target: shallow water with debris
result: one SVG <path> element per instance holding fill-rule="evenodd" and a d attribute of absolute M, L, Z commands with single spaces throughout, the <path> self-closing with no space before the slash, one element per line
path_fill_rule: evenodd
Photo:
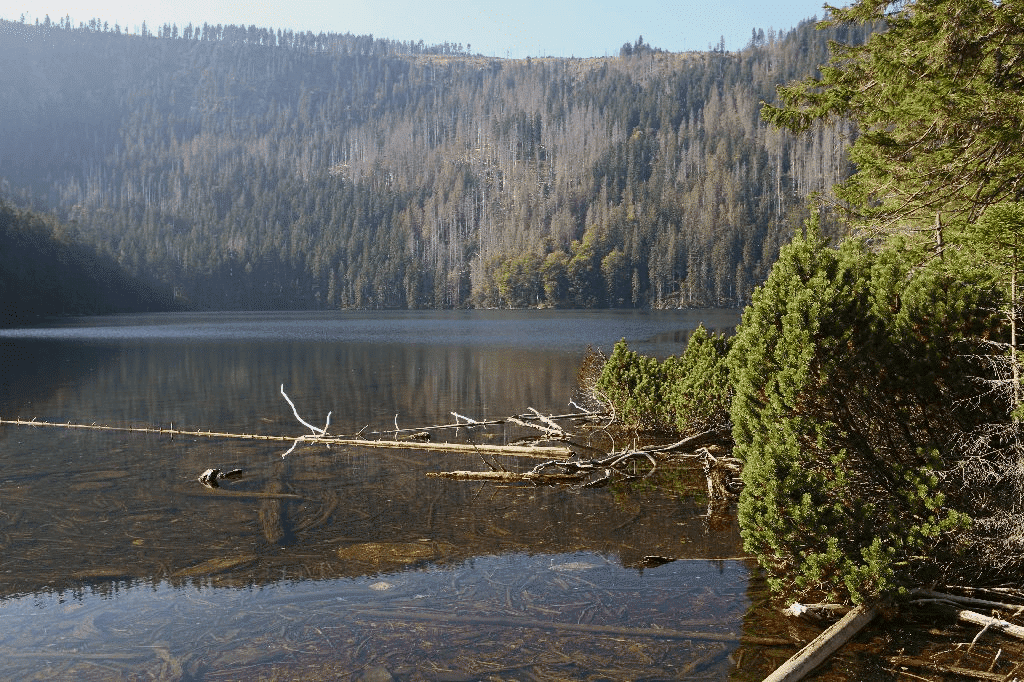
<path fill-rule="evenodd" d="M 0 437 L 0 679 L 231 679 L 498 680 L 543 679 L 760 679 L 814 633 L 814 627 L 783 621 L 742 549 L 733 509 L 708 514 L 702 474 L 684 465 L 663 468 L 646 480 L 591 489 L 456 481 L 426 477 L 427 472 L 498 467 L 524 471 L 537 461 L 418 451 L 303 444 L 284 459 L 285 443 L 4 425 Z M 681 351 L 687 335 L 700 322 L 713 329 L 728 329 L 738 318 L 732 311 L 599 312 L 475 312 L 441 313 L 327 313 L 132 316 L 71 320 L 33 329 L 0 330 L 0 418 L 296 436 L 305 432 L 278 391 L 283 383 L 303 418 L 340 435 L 449 423 L 454 411 L 480 420 L 517 414 L 531 406 L 547 414 L 570 412 L 578 368 L 590 344 L 606 350 L 623 337 L 638 351 L 663 356 Z M 508 443 L 524 435 L 520 426 L 446 431 L 460 442 Z M 209 489 L 196 480 L 207 468 L 242 469 L 242 476 Z M 863 650 L 849 655 L 829 675 L 857 669 Z M 590 444 L 602 449 L 625 446 L 596 430 Z"/>

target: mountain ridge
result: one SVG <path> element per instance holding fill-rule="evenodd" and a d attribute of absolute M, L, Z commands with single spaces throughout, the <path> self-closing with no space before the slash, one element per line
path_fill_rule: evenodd
<path fill-rule="evenodd" d="M 788 32 L 757 34 L 743 51 L 667 53 L 637 41 L 617 57 L 507 60 L 470 55 L 457 46 L 430 46 L 339 34 L 292 34 L 251 27 L 161 27 L 156 36 L 118 34 L 94 19 L 89 25 L 34 26 L 0 20 L 0 57 L 12 67 L 0 76 L 0 116 L 8 133 L 0 143 L 0 178 L 12 200 L 45 207 L 74 227 L 75 239 L 96 248 L 136 276 L 144 275 L 196 308 L 674 307 L 743 305 L 806 212 L 804 198 L 846 177 L 850 169 L 843 152 L 854 131 L 841 122 L 799 140 L 767 127 L 758 117 L 759 101 L 774 98 L 774 86 L 809 74 L 827 58 L 827 40 L 860 41 L 865 36 L 815 30 L 811 20 Z"/>

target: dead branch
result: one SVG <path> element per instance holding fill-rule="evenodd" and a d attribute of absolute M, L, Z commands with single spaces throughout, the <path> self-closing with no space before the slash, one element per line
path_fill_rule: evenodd
<path fill-rule="evenodd" d="M 280 388 L 281 394 L 292 408 L 294 415 L 299 422 L 310 429 L 313 432 L 314 436 L 325 436 L 330 423 L 331 412 L 328 412 L 325 427 L 321 429 L 310 424 L 301 418 L 296 407 L 284 390 L 284 384 L 282 384 Z"/>
<path fill-rule="evenodd" d="M 651 448 L 650 452 L 694 452 L 699 448 L 714 443 L 730 443 L 732 437 L 730 428 L 722 428 L 692 435 L 677 442 L 668 445 Z"/>
<path fill-rule="evenodd" d="M 560 428 L 551 428 L 543 425 L 524 421 L 516 417 L 509 416 L 505 421 L 520 426 L 538 430 L 550 437 L 561 438 L 565 436 L 564 431 Z"/>
<path fill-rule="evenodd" d="M 954 675 L 982 680 L 1006 681 L 1007 675 L 974 670 L 956 666 L 944 666 L 925 659 L 907 656 L 896 656 L 889 659 L 890 663 L 896 666 L 918 668 L 945 675 Z"/>
<path fill-rule="evenodd" d="M 1001 610 L 1011 612 L 1018 614 L 1024 611 L 1024 606 L 1017 604 L 1011 604 L 972 597 L 956 595 L 927 589 L 919 588 L 910 591 L 911 596 L 920 598 L 950 602 L 970 606 Z"/>
<path fill-rule="evenodd" d="M 642 459 L 652 466 L 642 477 L 650 476 L 657 467 L 657 460 L 648 452 L 641 450 L 617 453 L 590 460 L 566 459 L 549 459 L 536 465 L 532 470 L 520 473 L 501 471 L 456 471 L 428 473 L 427 476 L 448 478 L 456 480 L 527 481 L 538 484 L 577 483 L 584 487 L 594 487 L 603 485 L 615 479 L 628 480 L 637 478 L 637 474 L 629 472 L 629 463 Z"/>
<path fill-rule="evenodd" d="M 555 432 L 562 432 L 562 427 L 560 426 L 550 418 L 545 416 L 533 407 L 527 408 L 542 422 L 550 429 Z"/>
<path fill-rule="evenodd" d="M 321 429 L 310 424 L 301 418 L 296 407 L 284 390 L 284 385 L 282 384 L 280 390 L 281 394 L 292 408 L 294 415 L 299 422 L 310 429 L 313 433 L 313 441 L 317 441 L 326 435 L 330 422 L 331 411 L 327 414 L 325 427 Z M 290 449 L 281 455 L 282 458 L 293 452 L 302 440 L 297 438 Z M 396 416 L 396 425 L 397 423 L 397 414 Z"/>
<path fill-rule="evenodd" d="M 707 480 L 709 502 L 713 503 L 731 500 L 737 497 L 742 486 L 741 472 L 743 467 L 738 459 L 730 457 L 715 458 L 707 448 L 701 448 L 699 452 L 702 460 L 702 467 Z"/>
<path fill-rule="evenodd" d="M 989 616 L 965 609 L 958 608 L 954 606 L 950 609 L 954 611 L 958 620 L 984 626 L 1015 638 L 1024 640 L 1024 627 L 1018 626 L 1001 619 Z"/>
<path fill-rule="evenodd" d="M 550 474 L 536 473 L 531 471 L 523 472 L 495 471 L 457 471 L 431 472 L 426 473 L 426 477 L 444 478 L 456 480 L 464 480 L 510 482 L 530 482 L 538 484 L 552 484 L 579 481 L 580 475 L 576 474 Z"/>
<path fill-rule="evenodd" d="M 1024 591 L 1018 588 L 1002 587 L 979 587 L 957 586 L 948 586 L 948 589 L 955 589 L 960 591 L 969 596 L 975 596 L 986 595 L 998 597 L 1001 599 L 1012 598 L 1020 601 L 1024 601 Z"/>
<path fill-rule="evenodd" d="M 394 430 L 365 432 L 367 436 L 379 436 L 409 432 L 453 430 L 464 428 L 468 425 L 476 427 L 483 426 L 498 426 L 510 423 L 509 418 L 504 418 L 485 420 L 458 421 L 461 419 L 470 419 L 461 414 L 451 413 L 456 416 L 457 421 L 452 423 L 413 427 Z M 581 411 L 579 412 L 555 415 L 551 415 L 545 418 L 554 421 L 565 420 L 590 422 L 595 419 L 601 419 L 608 416 L 602 413 Z M 513 417 L 518 420 L 529 424 L 538 418 L 532 414 L 520 414 Z"/>
<path fill-rule="evenodd" d="M 319 442 L 328 442 L 332 444 L 351 445 L 370 448 L 389 448 L 457 453 L 519 456 L 537 458 L 549 458 L 553 456 L 568 456 L 573 453 L 568 447 L 556 446 L 528 446 L 451 443 L 436 443 L 430 442 L 345 439 L 332 438 L 326 440 L 321 438 Z"/>

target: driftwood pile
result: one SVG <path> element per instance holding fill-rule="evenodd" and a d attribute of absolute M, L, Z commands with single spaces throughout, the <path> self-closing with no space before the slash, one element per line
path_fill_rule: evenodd
<path fill-rule="evenodd" d="M 491 471 L 464 470 L 430 473 L 429 476 L 461 480 L 512 482 L 527 482 L 535 484 L 573 484 L 580 487 L 596 487 L 615 481 L 626 481 L 647 478 L 656 471 L 660 463 L 666 459 L 692 458 L 700 461 L 707 478 L 709 499 L 717 503 L 735 498 L 741 486 L 739 478 L 740 466 L 738 461 L 722 454 L 724 449 L 720 443 L 728 442 L 731 434 L 725 429 L 697 434 L 670 444 L 623 450 L 588 458 L 581 457 L 578 453 L 594 449 L 557 425 L 554 419 L 592 419 L 601 415 L 585 414 L 563 415 L 559 417 L 544 417 L 531 408 L 541 423 L 526 422 L 516 417 L 506 418 L 506 422 L 541 430 L 545 439 L 554 439 L 566 444 L 574 454 L 571 458 L 549 459 L 524 472 L 514 472 L 504 469 L 501 465 L 483 458 Z M 720 453 L 717 457 L 711 451 Z"/>
<path fill-rule="evenodd" d="M 987 657 L 977 654 L 975 647 L 983 637 L 1007 637 L 1024 642 L 1024 628 L 1008 620 L 1024 615 L 1024 590 L 1009 588 L 991 588 L 986 590 L 966 587 L 952 587 L 950 593 L 928 589 L 912 590 L 907 607 L 928 614 L 922 617 L 929 618 L 933 612 L 963 624 L 979 627 L 972 639 L 931 657 L 919 655 L 899 655 L 888 658 L 889 670 L 901 678 L 928 680 L 918 673 L 933 673 L 943 679 L 950 677 L 962 679 L 1010 681 L 1024 679 L 1024 659 L 1015 663 L 1001 659 L 1005 645 L 997 645 L 995 654 Z M 814 604 L 804 605 L 794 603 L 785 611 L 788 615 L 818 621 L 844 615 L 768 677 L 764 682 L 796 682 L 813 670 L 877 616 L 878 610 L 864 605 L 851 609 L 836 604 Z M 985 599 L 974 596 L 980 593 L 995 598 Z"/>

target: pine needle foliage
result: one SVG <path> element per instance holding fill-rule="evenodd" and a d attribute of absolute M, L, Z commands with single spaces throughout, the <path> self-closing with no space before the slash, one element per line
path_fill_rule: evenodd
<path fill-rule="evenodd" d="M 612 405 L 618 422 L 623 426 L 640 430 L 665 430 L 667 425 L 667 414 L 664 397 L 666 380 L 665 367 L 655 358 L 642 355 L 629 348 L 626 340 L 622 339 L 616 344 L 603 369 L 597 387 Z"/>
<path fill-rule="evenodd" d="M 728 367 L 725 362 L 731 343 L 730 339 L 721 334 L 717 335 L 709 333 L 700 325 L 691 335 L 684 353 L 677 358 L 668 358 L 665 362 L 666 386 L 665 397 L 666 409 L 674 429 L 683 437 L 724 427 L 730 423 L 728 414 L 732 397 L 732 389 Z"/>

